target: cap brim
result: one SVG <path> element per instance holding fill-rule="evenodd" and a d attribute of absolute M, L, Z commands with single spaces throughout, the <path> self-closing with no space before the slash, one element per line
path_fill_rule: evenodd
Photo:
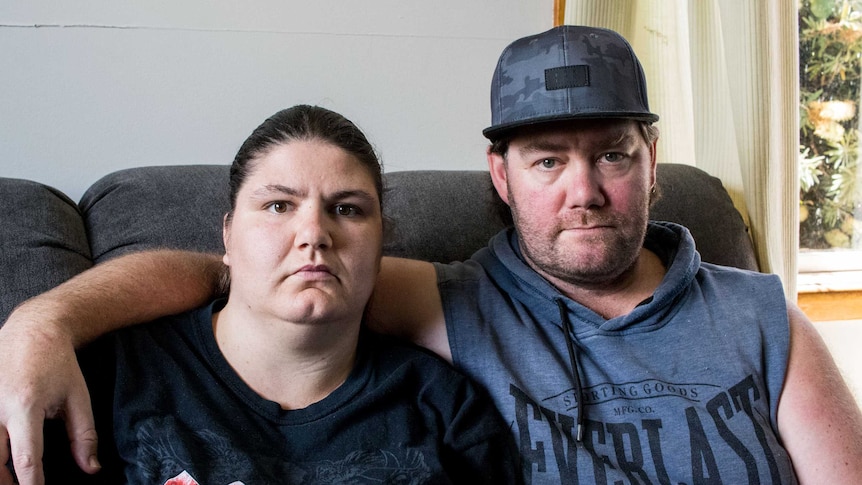
<path fill-rule="evenodd" d="M 534 118 L 528 120 L 516 121 L 486 128 L 482 132 L 485 137 L 492 141 L 496 140 L 518 128 L 554 122 L 590 119 L 628 119 L 650 123 L 654 123 L 659 120 L 659 116 L 653 113 L 609 112 L 603 112 L 599 113 L 584 113 L 576 114 L 556 115 Z"/>

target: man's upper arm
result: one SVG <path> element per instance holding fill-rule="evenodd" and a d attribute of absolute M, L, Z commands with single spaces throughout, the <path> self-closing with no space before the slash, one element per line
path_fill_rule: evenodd
<path fill-rule="evenodd" d="M 399 258 L 384 257 L 381 266 L 381 270 L 369 305 L 370 325 L 373 330 L 407 339 L 433 351 L 448 361 L 452 360 L 448 341 L 442 304 L 436 280 L 436 271 L 432 263 Z"/>
<path fill-rule="evenodd" d="M 788 303 L 788 314 L 790 322 L 790 355 L 785 383 L 779 402 L 778 417 L 779 431 L 785 446 L 791 456 L 800 483 L 862 483 L 862 413 L 837 368 L 825 344 L 811 323 L 795 305 Z"/>

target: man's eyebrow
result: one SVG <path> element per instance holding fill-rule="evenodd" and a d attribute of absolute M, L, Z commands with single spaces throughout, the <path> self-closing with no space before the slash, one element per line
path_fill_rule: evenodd
<path fill-rule="evenodd" d="M 531 154 L 539 152 L 556 152 L 565 151 L 571 148 L 571 144 L 546 138 L 536 138 L 518 149 L 520 155 L 525 157 Z M 629 130 L 621 128 L 609 131 L 590 141 L 589 145 L 613 146 L 626 145 L 638 140 L 636 134 Z"/>
<path fill-rule="evenodd" d="M 615 145 L 626 144 L 630 143 L 638 138 L 629 130 L 619 130 L 621 131 L 614 136 L 614 133 L 610 133 L 607 139 L 610 144 Z"/>
<path fill-rule="evenodd" d="M 547 139 L 540 138 L 531 141 L 518 149 L 521 156 L 526 156 L 533 153 L 540 152 L 557 152 L 566 150 L 570 148 L 569 144 L 565 143 L 557 142 Z"/>

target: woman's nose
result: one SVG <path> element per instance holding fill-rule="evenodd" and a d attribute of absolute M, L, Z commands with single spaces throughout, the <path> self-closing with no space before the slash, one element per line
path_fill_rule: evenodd
<path fill-rule="evenodd" d="M 326 249 L 332 245 L 332 239 L 329 214 L 320 208 L 314 207 L 305 207 L 298 210 L 298 215 L 295 219 L 297 226 L 296 230 L 295 245 L 300 248 Z"/>

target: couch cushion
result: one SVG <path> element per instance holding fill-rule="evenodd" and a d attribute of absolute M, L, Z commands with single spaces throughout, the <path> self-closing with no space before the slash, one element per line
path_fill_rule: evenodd
<path fill-rule="evenodd" d="M 222 240 L 222 220 L 229 207 L 228 190 L 229 167 L 225 165 L 189 165 L 185 166 L 150 166 L 123 170 L 107 175 L 92 185 L 84 194 L 79 205 L 84 215 L 93 258 L 97 263 L 129 252 L 157 248 L 184 249 L 220 253 L 224 252 Z"/>
<path fill-rule="evenodd" d="M 506 225 L 497 215 L 496 195 L 488 173 L 483 171 L 406 171 L 387 174 L 385 179 L 384 210 L 387 217 L 388 231 L 383 253 L 393 256 L 440 262 L 462 261 L 468 258 L 477 250 L 487 245 L 490 238 Z"/>
<path fill-rule="evenodd" d="M 66 195 L 48 186 L 27 180 L 0 178 L 0 207 L 4 208 L 0 214 L 0 326 L 5 321 L 12 309 L 24 300 L 47 290 L 92 266 L 83 221 L 77 207 Z"/>

